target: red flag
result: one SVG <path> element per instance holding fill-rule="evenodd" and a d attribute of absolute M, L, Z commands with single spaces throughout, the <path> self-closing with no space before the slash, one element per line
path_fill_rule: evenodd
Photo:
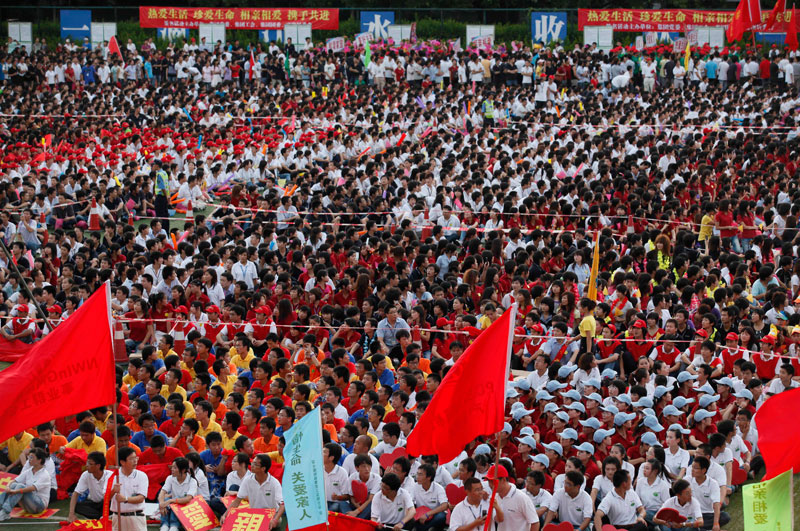
<path fill-rule="evenodd" d="M 791 51 L 796 51 L 798 48 L 798 28 L 796 20 L 796 14 L 795 7 L 793 4 L 791 15 L 788 26 L 785 41 Z"/>
<path fill-rule="evenodd" d="M 255 61 L 254 57 L 253 50 L 251 49 L 249 65 L 249 80 L 252 80 L 254 71 L 254 65 Z"/>
<path fill-rule="evenodd" d="M 778 15 L 784 13 L 786 9 L 786 0 L 777 0 L 776 4 L 771 11 L 766 21 L 764 31 L 768 31 L 773 30 L 775 25 Z"/>
<path fill-rule="evenodd" d="M 766 400 L 756 413 L 754 421 L 758 427 L 758 446 L 766 465 L 766 474 L 762 481 L 773 478 L 789 470 L 800 471 L 800 446 L 796 445 L 800 437 L 800 423 L 786 421 L 788 412 L 800 410 L 800 388 L 796 388 L 775 395 Z"/>
<path fill-rule="evenodd" d="M 108 52 L 109 56 L 113 54 L 117 54 L 124 63 L 124 58 L 117 40 L 116 36 L 112 36 L 109 41 L 108 46 Z"/>
<path fill-rule="evenodd" d="M 408 454 L 413 456 L 437 454 L 441 463 L 447 463 L 457 457 L 467 444 L 478 436 L 494 434 L 503 428 L 504 420 L 505 391 L 510 363 L 510 352 L 515 320 L 516 305 L 514 305 L 478 337 L 467 349 L 446 375 L 407 441 Z"/>
<path fill-rule="evenodd" d="M 68 492 L 78 481 L 86 464 L 87 458 L 87 451 L 79 449 L 65 448 L 65 453 L 57 477 L 57 497 L 60 501 L 69 497 Z"/>
<path fill-rule="evenodd" d="M 17 361 L 26 355 L 34 345 L 25 343 L 19 340 L 8 340 L 0 336 L 0 361 L 5 362 L 13 362 Z"/>
<path fill-rule="evenodd" d="M 62 323 L 42 340 L 34 344 L 27 355 L 0 374 L 0 440 L 5 440 L 17 433 L 38 424 L 100 406 L 110 405 L 115 401 L 116 377 L 112 344 L 112 332 L 110 320 L 110 289 L 107 282 L 104 287 L 91 296 L 70 318 Z"/>
<path fill-rule="evenodd" d="M 161 487 L 169 476 L 170 474 L 170 465 L 165 463 L 161 463 L 159 464 L 154 464 L 137 466 L 137 470 L 141 471 L 147 475 L 149 481 L 147 498 L 151 499 L 156 498 Z"/>
<path fill-rule="evenodd" d="M 35 164 L 39 162 L 44 162 L 46 159 L 46 153 L 42 152 L 32 159 L 31 164 Z"/>
<path fill-rule="evenodd" d="M 736 10 L 729 24 L 726 32 L 726 36 L 729 42 L 732 43 L 742 38 L 744 32 L 752 28 L 753 26 L 761 24 L 761 13 L 759 0 L 740 0 Z"/>
<path fill-rule="evenodd" d="M 365 520 L 353 517 L 345 514 L 329 512 L 328 527 L 329 531 L 374 531 L 382 526 L 370 520 Z M 308 531 L 313 528 L 309 528 L 303 531 Z"/>

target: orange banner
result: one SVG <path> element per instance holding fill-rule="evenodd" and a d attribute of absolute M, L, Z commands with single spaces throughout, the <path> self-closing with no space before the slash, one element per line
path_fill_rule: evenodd
<path fill-rule="evenodd" d="M 201 24 L 224 24 L 229 29 L 282 29 L 285 24 L 311 24 L 313 30 L 336 30 L 339 26 L 339 10 L 334 8 L 195 8 L 147 6 L 140 6 L 140 27 L 145 28 L 196 28 Z"/>
<path fill-rule="evenodd" d="M 207 531 L 219 525 L 217 518 L 202 496 L 196 496 L 186 505 L 170 504 L 170 507 L 178 518 L 186 531 Z"/>

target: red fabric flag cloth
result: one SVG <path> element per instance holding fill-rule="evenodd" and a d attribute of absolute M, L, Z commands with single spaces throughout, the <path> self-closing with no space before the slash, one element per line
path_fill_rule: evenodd
<path fill-rule="evenodd" d="M 467 444 L 478 436 L 494 434 L 503 428 L 504 418 L 505 391 L 510 362 L 509 358 L 515 320 L 516 304 L 476 338 L 446 375 L 407 441 L 406 447 L 409 455 L 413 456 L 437 454 L 441 463 L 447 463 L 457 457 Z"/>
<path fill-rule="evenodd" d="M 755 25 L 761 23 L 761 16 L 759 0 L 740 0 L 736 10 L 726 31 L 726 36 L 729 42 L 733 42 L 741 39 L 745 31 L 749 30 Z"/>
<path fill-rule="evenodd" d="M 68 490 L 77 483 L 81 475 L 87 460 L 87 454 L 86 450 L 68 448 L 64 448 L 65 453 L 57 478 L 58 487 L 57 492 L 57 497 L 60 501 L 69 497 Z"/>
<path fill-rule="evenodd" d="M 155 499 L 157 496 L 159 491 L 170 474 L 170 465 L 165 463 L 160 464 L 156 464 L 137 466 L 137 470 L 147 474 L 149 483 L 147 497 L 149 499 Z"/>
<path fill-rule="evenodd" d="M 345 514 L 329 512 L 329 528 L 328 526 L 329 531 L 374 531 L 382 526 L 374 522 L 353 517 Z"/>
<path fill-rule="evenodd" d="M 756 413 L 754 422 L 758 429 L 758 447 L 765 462 L 767 472 L 762 481 L 766 481 L 792 469 L 796 472 L 800 471 L 800 447 L 797 443 L 800 438 L 800 423 L 786 421 L 788 412 L 800 410 L 800 388 L 795 388 L 775 395 L 766 400 Z"/>
<path fill-rule="evenodd" d="M 796 19 L 796 14 L 795 7 L 793 4 L 791 18 L 788 25 L 786 38 L 785 39 L 785 43 L 791 51 L 796 51 L 798 48 L 798 27 Z"/>
<path fill-rule="evenodd" d="M 254 64 L 255 62 L 253 50 L 251 49 L 249 65 L 249 80 L 253 79 L 254 68 Z"/>
<path fill-rule="evenodd" d="M 13 363 L 24 357 L 30 351 L 34 344 L 25 343 L 19 340 L 8 340 L 1 336 L 0 337 L 0 361 Z"/>
<path fill-rule="evenodd" d="M 786 9 L 786 0 L 778 0 L 770 13 L 765 24 L 764 31 L 769 31 L 776 28 L 774 28 L 778 15 L 784 13 Z"/>
<path fill-rule="evenodd" d="M 16 433 L 53 419 L 70 415 L 96 407 L 110 405 L 115 401 L 116 377 L 112 344 L 112 332 L 110 320 L 110 289 L 108 283 L 91 296 L 71 317 L 63 322 L 43 339 L 33 345 L 28 354 L 0 374 L 0 441 L 7 439 Z"/>
<path fill-rule="evenodd" d="M 118 43 L 116 36 L 112 36 L 109 41 L 108 48 L 109 55 L 117 54 L 124 63 L 124 59 L 122 54 L 121 49 Z"/>

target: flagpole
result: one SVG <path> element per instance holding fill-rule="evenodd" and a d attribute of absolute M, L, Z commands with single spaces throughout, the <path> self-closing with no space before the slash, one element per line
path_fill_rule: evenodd
<path fill-rule="evenodd" d="M 499 483 L 498 476 L 498 472 L 501 449 L 499 443 L 500 436 L 502 429 L 495 434 L 498 444 L 496 450 L 494 463 L 495 477 L 492 481 L 492 490 L 489 507 L 486 520 L 484 524 L 484 531 L 489 531 L 493 508 Z M 514 333 L 516 325 L 516 318 L 518 310 L 518 304 L 515 302 L 508 311 L 510 311 L 508 337 L 506 359 L 506 371 L 505 382 L 508 382 L 510 371 L 510 366 L 511 356 L 513 349 L 513 345 Z"/>
<path fill-rule="evenodd" d="M 117 417 L 118 412 L 116 394 L 112 406 L 112 414 L 114 421 L 114 431 L 113 435 L 114 439 L 115 457 L 115 461 L 118 471 L 115 477 L 115 486 L 119 484 L 119 471 L 121 468 L 119 458 L 118 428 Z M 115 358 L 113 347 L 113 342 L 114 332 L 112 323 L 111 302 L 110 281 L 107 280 L 104 284 L 103 289 L 105 290 L 107 307 L 108 324 L 112 340 L 112 347 L 109 352 L 112 358 L 112 367 L 116 367 Z M 118 501 L 116 511 L 118 523 L 121 527 L 121 505 Z M 116 383 L 116 370 L 113 378 Z M 113 502 L 113 497 L 111 501 Z"/>
<path fill-rule="evenodd" d="M 0 238 L 0 245 L 10 265 L 20 280 L 19 282 L 21 287 L 25 292 L 31 304 L 33 304 L 37 311 L 37 314 L 40 315 L 46 325 L 50 329 L 51 333 L 55 328 L 48 318 L 46 313 L 37 302 L 25 280 L 18 268 L 9 249 L 7 247 L 3 238 Z"/>

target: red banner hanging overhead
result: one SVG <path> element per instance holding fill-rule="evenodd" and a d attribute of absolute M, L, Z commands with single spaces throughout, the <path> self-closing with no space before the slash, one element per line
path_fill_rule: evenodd
<path fill-rule="evenodd" d="M 313 30 L 336 30 L 339 26 L 339 10 L 335 8 L 199 8 L 140 6 L 140 26 L 144 28 L 196 28 L 201 24 L 225 24 L 228 29 L 280 29 L 287 24 L 311 24 Z"/>
<path fill-rule="evenodd" d="M 583 30 L 584 26 L 610 26 L 616 31 L 626 31 L 637 32 L 642 31 L 683 32 L 700 27 L 720 26 L 724 27 L 729 24 L 733 16 L 734 11 L 712 11 L 684 9 L 645 10 L 629 9 L 578 9 L 579 30 Z M 777 15 L 775 26 L 771 31 L 780 32 L 785 32 L 792 11 L 786 11 Z M 762 22 L 765 23 L 770 12 L 766 11 L 762 13 Z"/>

